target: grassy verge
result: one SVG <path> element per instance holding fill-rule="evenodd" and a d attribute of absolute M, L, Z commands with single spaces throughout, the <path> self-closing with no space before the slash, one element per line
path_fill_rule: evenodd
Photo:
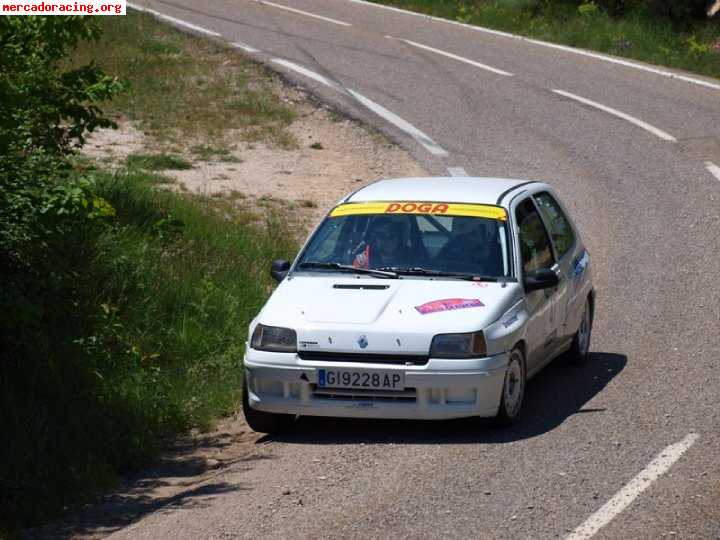
<path fill-rule="evenodd" d="M 203 155 L 227 153 L 230 133 L 234 140 L 263 141 L 283 147 L 293 147 L 297 143 L 287 129 L 296 114 L 273 95 L 271 80 L 267 71 L 213 42 L 186 35 L 156 21 L 150 15 L 129 11 L 127 16 L 99 22 L 104 32 L 100 44 L 80 48 L 72 60 L 73 65 L 83 65 L 93 61 L 101 65 L 106 72 L 127 82 L 128 90 L 106 105 L 109 110 L 137 122 L 142 130 L 183 150 L 197 147 Z"/>
<path fill-rule="evenodd" d="M 186 152 L 227 157 L 233 140 L 258 140 L 283 146 L 294 143 L 287 130 L 295 114 L 272 93 L 273 82 L 261 68 L 202 40 L 180 34 L 143 15 L 101 21 L 106 36 L 98 43 L 81 49 L 69 64 L 78 66 L 94 58 L 107 72 L 129 81 L 129 92 L 105 106 L 117 115 L 131 119 L 169 148 L 166 153 L 133 155 L 114 173 L 94 169 L 88 160 L 77 159 L 69 179 L 53 178 L 57 185 L 87 185 L 94 218 L 78 220 L 72 233 L 48 238 L 49 245 L 37 246 L 38 252 L 55 254 L 47 266 L 52 276 L 39 276 L 43 297 L 36 311 L 18 309 L 18 313 L 31 313 L 33 320 L 15 322 L 28 333 L 9 340 L 16 349 L 0 352 L 0 518 L 0 533 L 42 523 L 61 515 L 65 509 L 112 485 L 121 473 L 148 464 L 174 436 L 192 427 L 207 428 L 217 416 L 236 410 L 242 373 L 241 364 L 248 323 L 266 299 L 271 284 L 267 271 L 272 258 L 287 258 L 295 251 L 294 234 L 286 218 L 275 220 L 272 208 L 256 213 L 240 208 L 237 201 L 178 194 L 161 186 L 173 180 L 157 171 L 191 168 Z"/>
<path fill-rule="evenodd" d="M 73 312 L 60 327 L 50 329 L 50 362 L 41 368 L 33 360 L 5 367 L 0 385 L 0 408 L 7 444 L 0 445 L 3 491 L 10 496 L 3 503 L 0 518 L 25 525 L 40 522 L 56 515 L 59 510 L 112 483 L 118 472 L 137 467 L 152 459 L 169 437 L 193 426 L 208 426 L 213 417 L 236 409 L 241 379 L 241 362 L 248 323 L 264 302 L 270 286 L 267 269 L 272 258 L 286 257 L 294 251 L 287 228 L 276 220 L 238 210 L 228 201 L 184 197 L 155 187 L 154 174 L 125 168 L 113 174 L 94 172 L 97 192 L 115 211 L 87 235 L 72 264 L 76 276 Z"/>
<path fill-rule="evenodd" d="M 720 79 L 720 25 L 715 21 L 692 21 L 681 25 L 640 10 L 629 13 L 619 18 L 613 18 L 599 9 L 591 2 L 578 6 L 570 2 L 540 2 L 536 0 L 489 0 L 480 2 L 475 0 L 372 0 L 377 3 L 391 5 L 414 11 L 475 25 L 497 29 L 561 44 L 594 50 L 647 62 L 695 72 Z"/>
<path fill-rule="evenodd" d="M 132 154 L 126 160 L 127 167 L 138 168 L 148 170 L 187 170 L 192 168 L 192 164 L 181 157 L 169 154 Z"/>

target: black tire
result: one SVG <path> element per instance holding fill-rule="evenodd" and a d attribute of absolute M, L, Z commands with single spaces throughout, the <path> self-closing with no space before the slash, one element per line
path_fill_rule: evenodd
<path fill-rule="evenodd" d="M 497 414 L 492 421 L 497 427 L 507 427 L 515 423 L 521 414 L 523 405 L 527 378 L 526 373 L 526 367 L 524 354 L 520 348 L 516 348 L 511 351 L 500 400 L 500 406 Z"/>
<path fill-rule="evenodd" d="M 567 360 L 569 364 L 580 365 L 586 363 L 589 356 L 589 349 L 592 330 L 593 318 L 593 311 L 589 299 L 586 299 L 583 314 L 577 331 L 574 336 L 570 349 L 567 352 Z"/>
<path fill-rule="evenodd" d="M 272 434 L 280 433 L 289 429 L 294 422 L 296 416 L 288 414 L 281 414 L 265 412 L 254 409 L 249 405 L 247 380 L 244 380 L 242 406 L 244 415 L 247 423 L 252 430 L 263 433 Z"/>

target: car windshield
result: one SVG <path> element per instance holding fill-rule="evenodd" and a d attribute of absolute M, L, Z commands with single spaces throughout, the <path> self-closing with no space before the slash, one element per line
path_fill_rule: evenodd
<path fill-rule="evenodd" d="M 332 210 L 313 236 L 298 262 L 297 268 L 304 271 L 327 271 L 338 270 L 340 266 L 359 269 L 381 269 L 404 274 L 427 275 L 462 274 L 469 276 L 482 276 L 490 279 L 510 276 L 506 214 L 504 209 L 495 206 L 439 203 L 383 203 L 343 204 Z"/>

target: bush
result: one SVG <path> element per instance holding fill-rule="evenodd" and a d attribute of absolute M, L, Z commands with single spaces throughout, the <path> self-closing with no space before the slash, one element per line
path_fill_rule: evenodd
<path fill-rule="evenodd" d="M 95 104 L 110 97 L 120 89 L 120 85 L 93 65 L 63 72 L 56 68 L 58 61 L 81 40 L 94 39 L 97 35 L 94 25 L 82 17 L 3 17 L 0 21 L 0 272 L 4 285 L 0 293 L 0 349 L 0 362 L 8 361 L 7 354 L 23 343 L 29 346 L 34 343 L 33 334 L 40 331 L 52 309 L 47 303 L 51 288 L 64 288 L 63 280 L 72 277 L 65 274 L 63 261 L 73 254 L 67 243 L 93 217 L 93 199 L 90 183 L 81 179 L 74 182 L 67 181 L 67 156 L 83 142 L 85 133 L 99 127 L 111 126 L 112 122 L 103 117 Z"/>
<path fill-rule="evenodd" d="M 155 187 L 153 173 L 131 168 L 114 173 L 90 172 L 95 191 L 107 204 L 102 226 L 78 227 L 76 240 L 68 243 L 68 260 L 61 260 L 66 274 L 75 276 L 71 287 L 47 289 L 51 315 L 32 334 L 39 342 L 33 349 L 22 341 L 0 371 L 0 424 L 11 445 L 0 445 L 0 522 L 32 526 L 58 515 L 64 506 L 71 505 L 112 484 L 118 473 L 147 464 L 175 434 L 192 426 L 208 426 L 214 416 L 235 410 L 241 386 L 241 362 L 248 323 L 264 302 L 270 282 L 267 270 L 273 258 L 286 258 L 294 249 L 287 226 L 273 221 L 264 223 L 258 216 L 236 211 L 228 201 L 188 198 Z"/>
<path fill-rule="evenodd" d="M 536 14 L 551 9 L 555 6 L 567 5 L 580 7 L 590 5 L 595 5 L 603 11 L 614 17 L 621 17 L 634 12 L 644 11 L 654 16 L 658 16 L 678 22 L 685 22 L 692 19 L 704 18 L 707 0 L 532 0 L 532 12 Z"/>
<path fill-rule="evenodd" d="M 52 409 L 63 410 L 64 403 L 50 396 L 80 390 L 87 373 L 64 361 L 73 335 L 67 329 L 78 327 L 83 315 L 80 306 L 83 264 L 92 257 L 92 239 L 99 233 L 98 220 L 108 206 L 93 194 L 93 182 L 83 178 L 70 179 L 68 156 L 83 142 L 86 131 L 113 124 L 101 114 L 95 103 L 111 97 L 121 86 L 92 64 L 63 72 L 57 64 L 79 41 L 97 38 L 96 29 L 88 17 L 1 17 L 0 22 L 0 283 L 0 430 L 6 440 L 0 473 L 0 531 L 19 508 L 18 490 L 29 488 L 16 474 L 30 470 L 42 474 L 62 474 L 62 464 L 46 460 L 41 452 L 52 444 L 53 433 L 67 426 L 47 423 Z M 57 376 L 64 371 L 72 372 L 73 377 Z M 60 464 L 58 471 L 48 470 Z M 18 459 L 8 459 L 8 452 Z M 42 489 L 40 483 L 31 488 Z"/>
<path fill-rule="evenodd" d="M 676 22 L 686 22 L 692 19 L 698 19 L 707 17 L 705 11 L 707 4 L 707 0 L 647 0 L 646 5 L 649 10 L 656 14 L 670 19 Z"/>
<path fill-rule="evenodd" d="M 13 528 L 36 525 L 58 516 L 67 507 L 110 485 L 119 473 L 148 463 L 175 434 L 192 426 L 208 426 L 214 416 L 235 409 L 241 386 L 241 364 L 248 323 L 260 307 L 271 285 L 266 270 L 272 257 L 287 257 L 293 250 L 287 224 L 263 224 L 259 216 L 241 212 L 220 201 L 184 197 L 156 187 L 160 175 L 142 168 L 185 167 L 189 164 L 173 156 L 147 156 L 114 174 L 94 170 L 71 156 L 89 130 L 112 125 L 97 106 L 123 88 L 93 64 L 65 70 L 63 58 L 81 41 L 99 37 L 91 18 L 43 17 L 0 17 L 0 320 L 0 431 L 6 444 L 0 444 L 0 537 Z"/>
<path fill-rule="evenodd" d="M 598 3 L 601 8 L 610 15 L 614 17 L 620 17 L 640 7 L 642 3 L 642 0 L 599 0 Z"/>

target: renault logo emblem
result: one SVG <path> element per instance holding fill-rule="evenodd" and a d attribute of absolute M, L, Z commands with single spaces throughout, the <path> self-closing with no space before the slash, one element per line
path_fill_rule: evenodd
<path fill-rule="evenodd" d="M 366 335 L 362 335 L 358 338 L 357 342 L 359 346 L 361 349 L 365 349 L 368 345 L 368 341 Z"/>

